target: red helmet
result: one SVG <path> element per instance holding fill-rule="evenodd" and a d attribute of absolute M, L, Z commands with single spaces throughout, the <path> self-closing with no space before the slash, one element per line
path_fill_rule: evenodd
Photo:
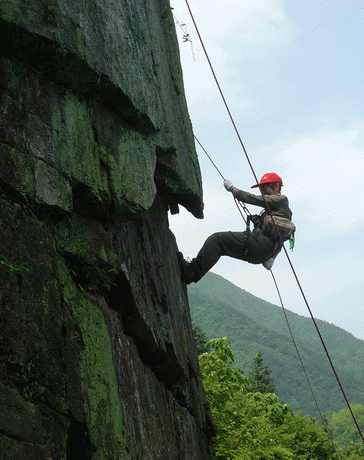
<path fill-rule="evenodd" d="M 259 183 L 252 186 L 251 188 L 259 187 L 261 185 L 269 183 L 277 183 L 282 186 L 283 185 L 282 180 L 276 173 L 267 173 L 263 175 Z"/>

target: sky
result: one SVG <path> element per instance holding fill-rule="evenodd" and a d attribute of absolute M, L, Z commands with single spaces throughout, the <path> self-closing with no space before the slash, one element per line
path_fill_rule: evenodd
<path fill-rule="evenodd" d="M 190 7 L 221 88 L 258 179 L 266 172 L 275 172 L 282 177 L 284 186 L 281 192 L 288 196 L 297 230 L 295 250 L 288 253 L 313 315 L 348 331 L 358 338 L 364 339 L 364 318 L 362 302 L 364 295 L 364 245 L 363 241 L 364 221 L 364 105 L 363 101 L 364 3 L 353 0 L 188 0 Z M 222 100 L 184 0 L 171 0 L 180 50 L 186 97 L 194 133 L 224 176 L 238 188 L 249 191 L 255 180 Z M 200 147 L 196 145 L 202 174 L 204 203 L 204 219 L 196 219 L 181 206 L 179 214 L 170 216 L 170 226 L 185 257 L 194 258 L 209 234 L 219 231 L 244 231 L 245 225 L 230 194 L 225 191 L 221 177 Z M 255 265 L 223 256 L 211 270 L 254 295 L 276 305 L 280 303 L 271 275 L 262 265 Z M 273 267 L 285 308 L 303 316 L 311 316 L 286 256 L 282 250 Z M 252 213 L 260 212 L 259 208 L 248 206 Z M 188 33 L 189 42 L 183 38 Z"/>

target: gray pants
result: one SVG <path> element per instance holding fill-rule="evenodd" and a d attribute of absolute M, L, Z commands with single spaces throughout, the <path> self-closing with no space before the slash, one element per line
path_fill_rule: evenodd
<path fill-rule="evenodd" d="M 221 256 L 228 256 L 237 259 L 243 260 L 253 264 L 259 264 L 266 261 L 276 253 L 280 248 L 280 244 L 262 233 L 261 230 L 255 230 L 251 233 L 243 232 L 221 232 L 215 233 L 208 237 L 197 256 L 191 263 L 196 274 L 196 281 L 204 276 L 217 262 Z"/>

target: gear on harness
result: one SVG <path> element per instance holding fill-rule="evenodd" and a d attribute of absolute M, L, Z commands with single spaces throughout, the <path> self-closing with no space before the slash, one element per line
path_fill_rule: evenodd
<path fill-rule="evenodd" d="M 275 259 L 281 250 L 281 246 L 279 243 L 283 238 L 283 241 L 289 239 L 290 245 L 290 250 L 293 250 L 295 241 L 294 239 L 295 225 L 288 219 L 280 217 L 267 215 L 264 218 L 264 209 L 260 214 L 252 215 L 244 203 L 233 197 L 241 215 L 246 223 L 246 232 L 248 236 L 251 233 L 250 222 L 253 222 L 254 228 L 261 227 L 263 232 L 277 241 L 277 244 L 276 252 L 268 259 L 261 264 L 268 270 L 272 269 Z M 259 184 L 256 184 L 255 187 L 268 183 L 269 184 L 271 180 L 275 179 L 282 186 L 282 179 L 274 173 L 270 173 L 263 176 Z M 224 180 L 224 186 L 226 190 L 231 192 L 234 194 L 234 190 L 236 190 L 231 181 L 227 180 Z M 240 208 L 242 208 L 246 216 L 246 219 L 241 212 Z"/>
<path fill-rule="evenodd" d="M 295 234 L 291 235 L 290 240 L 289 238 L 290 245 L 289 249 L 292 251 L 293 251 L 295 244 L 295 235 L 293 235 Z"/>
<path fill-rule="evenodd" d="M 258 215 L 249 215 L 249 220 L 253 223 L 254 227 L 255 228 L 259 226 L 262 222 L 262 215 L 260 214 L 256 214 Z"/>
<path fill-rule="evenodd" d="M 246 232 L 247 236 L 249 235 L 251 231 L 250 226 L 250 222 L 252 222 L 254 226 L 254 228 L 256 228 L 261 225 L 262 225 L 263 221 L 263 217 L 262 215 L 264 211 L 263 210 L 260 214 L 252 215 L 247 208 L 246 205 L 240 202 L 234 198 L 234 199 L 239 210 L 240 211 L 239 205 L 242 209 L 243 209 L 246 215 L 246 220 L 242 214 L 241 214 L 246 223 Z M 275 259 L 281 250 L 279 249 L 274 255 L 267 260 L 261 263 L 265 269 L 270 270 L 273 266 Z"/>

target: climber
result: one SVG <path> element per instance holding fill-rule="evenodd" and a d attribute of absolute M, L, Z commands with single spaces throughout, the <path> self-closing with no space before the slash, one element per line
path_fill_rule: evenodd
<path fill-rule="evenodd" d="M 253 264 L 267 263 L 270 265 L 282 247 L 282 239 L 277 236 L 276 228 L 265 225 L 267 219 L 271 221 L 270 212 L 275 219 L 284 218 L 280 220 L 292 227 L 283 240 L 288 239 L 295 229 L 294 225 L 291 221 L 292 213 L 286 196 L 281 195 L 282 180 L 276 173 L 268 173 L 263 175 L 260 182 L 251 188 L 259 187 L 261 195 L 256 195 L 239 189 L 233 186 L 232 181 L 224 180 L 224 188 L 233 194 L 234 198 L 244 203 L 264 207 L 262 213 L 253 220 L 255 227 L 253 231 L 235 232 L 221 232 L 215 233 L 208 237 L 198 254 L 191 262 L 185 260 L 181 252 L 177 253 L 182 279 L 186 284 L 199 281 L 217 262 L 222 255 L 246 261 Z M 270 214 L 266 207 L 266 202 L 269 208 Z M 280 234 L 282 227 L 278 227 Z"/>

